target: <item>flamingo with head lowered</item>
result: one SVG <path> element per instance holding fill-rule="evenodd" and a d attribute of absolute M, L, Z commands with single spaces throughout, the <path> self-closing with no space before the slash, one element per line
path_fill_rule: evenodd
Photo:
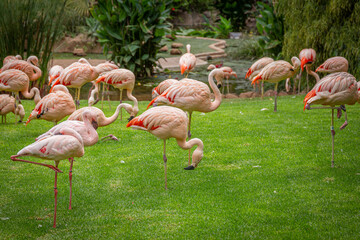
<path fill-rule="evenodd" d="M 245 80 L 247 78 L 251 81 L 252 81 L 254 77 L 258 75 L 263 68 L 267 65 L 275 61 L 271 58 L 267 57 L 264 57 L 258 60 L 254 63 L 251 66 L 248 70 L 245 76 Z M 263 82 L 265 81 L 262 81 L 261 88 L 261 96 L 263 99 L 263 91 L 264 93 Z"/>
<path fill-rule="evenodd" d="M 2 118 L 2 122 L 3 124 L 5 118 L 5 124 L 6 122 L 6 115 L 11 112 L 13 112 L 15 115 L 15 124 L 16 122 L 16 116 L 19 115 L 20 117 L 19 123 L 20 121 L 21 123 L 25 115 L 25 111 L 23 106 L 20 104 L 16 105 L 16 101 L 14 97 L 10 96 L 7 94 L 1 94 L 0 97 L 0 114 Z"/>
<path fill-rule="evenodd" d="M 37 66 L 38 64 L 38 58 L 35 56 L 31 56 L 26 60 L 28 61 L 21 60 L 17 60 L 11 61 L 6 64 L 1 68 L 1 72 L 3 72 L 10 69 L 15 69 L 23 71 L 28 77 L 30 81 L 35 81 L 41 77 L 42 73 L 41 69 Z"/>

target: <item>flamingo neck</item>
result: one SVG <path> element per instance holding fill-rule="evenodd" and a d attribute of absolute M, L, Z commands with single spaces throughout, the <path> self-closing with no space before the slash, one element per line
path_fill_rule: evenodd
<path fill-rule="evenodd" d="M 138 102 L 136 98 L 132 95 L 132 89 L 127 89 L 127 96 L 129 99 L 130 100 L 134 102 L 133 112 L 134 116 L 136 116 L 139 110 L 138 107 Z"/>
<path fill-rule="evenodd" d="M 316 80 L 316 82 L 319 82 L 320 78 L 319 78 L 318 74 L 311 70 L 310 67 L 306 66 L 306 70 L 308 74 L 313 76 Z"/>
<path fill-rule="evenodd" d="M 120 109 L 124 107 L 126 109 L 124 106 L 126 105 L 124 104 L 119 104 L 116 109 L 115 113 L 110 117 L 104 117 L 104 121 L 103 119 L 101 126 L 105 126 L 110 124 L 114 122 L 117 119 L 120 112 Z"/>
<path fill-rule="evenodd" d="M 191 148 L 196 145 L 197 146 L 192 155 L 192 166 L 196 167 L 201 160 L 203 155 L 203 150 L 204 146 L 202 141 L 200 139 L 196 138 L 194 138 L 186 142 L 186 141 L 185 137 L 184 139 L 177 139 L 177 143 L 181 148 L 186 150 Z"/>
<path fill-rule="evenodd" d="M 34 97 L 34 101 L 36 105 L 41 99 L 40 94 L 40 93 L 39 89 L 35 87 L 31 89 L 29 93 L 27 88 L 26 90 L 21 92 L 25 98 L 32 98 Z M 33 96 L 35 95 L 35 97 Z"/>
<path fill-rule="evenodd" d="M 211 103 L 210 108 L 209 106 L 209 111 L 213 111 L 217 109 L 220 106 L 222 99 L 220 91 L 217 87 L 215 83 L 214 82 L 213 78 L 215 73 L 216 73 L 214 69 L 209 75 L 208 77 L 208 81 L 210 86 L 213 91 L 215 96 L 215 100 L 212 102 Z"/>

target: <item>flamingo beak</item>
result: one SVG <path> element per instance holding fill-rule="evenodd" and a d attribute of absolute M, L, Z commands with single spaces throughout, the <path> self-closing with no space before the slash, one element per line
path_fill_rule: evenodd
<path fill-rule="evenodd" d="M 181 70 L 181 75 L 183 75 L 185 71 L 187 68 L 188 67 L 184 64 L 182 64 L 180 68 Z"/>
<path fill-rule="evenodd" d="M 31 113 L 26 122 L 26 127 L 28 124 L 31 120 L 32 115 Z"/>
<path fill-rule="evenodd" d="M 301 59 L 301 66 L 302 72 L 304 70 L 304 66 L 307 62 L 307 60 L 305 57 Z"/>
<path fill-rule="evenodd" d="M 251 68 L 249 68 L 247 73 L 246 74 L 245 79 L 249 77 L 252 73 L 253 72 Z"/>

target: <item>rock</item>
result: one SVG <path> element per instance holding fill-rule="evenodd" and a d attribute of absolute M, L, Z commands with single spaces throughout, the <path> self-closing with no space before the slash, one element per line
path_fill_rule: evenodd
<path fill-rule="evenodd" d="M 176 48 L 174 49 L 179 48 L 183 47 L 183 44 L 182 43 L 172 43 L 171 48 Z"/>
<path fill-rule="evenodd" d="M 277 95 L 280 96 L 287 96 L 289 94 L 287 93 L 283 91 L 282 91 Z"/>
<path fill-rule="evenodd" d="M 171 49 L 170 52 L 171 55 L 181 55 L 182 53 L 180 49 Z"/>
<path fill-rule="evenodd" d="M 239 98 L 252 98 L 255 94 L 256 93 L 251 91 L 249 92 L 241 93 L 239 96 Z"/>
<path fill-rule="evenodd" d="M 166 45 L 164 46 L 158 50 L 160 51 L 158 52 L 167 52 L 168 51 L 168 47 Z"/>
<path fill-rule="evenodd" d="M 266 97 L 275 96 L 275 91 L 273 90 L 269 90 L 265 92 L 264 95 Z"/>
<path fill-rule="evenodd" d="M 86 56 L 86 54 L 83 48 L 76 48 L 73 50 L 73 54 L 77 56 Z"/>
<path fill-rule="evenodd" d="M 173 40 L 177 39 L 175 38 L 177 37 L 170 35 L 172 34 L 168 34 L 167 33 L 166 38 Z"/>
<path fill-rule="evenodd" d="M 86 52 L 89 53 L 103 53 L 102 48 L 100 44 L 96 42 L 96 40 L 84 34 L 80 34 L 73 38 L 68 36 L 65 37 L 60 41 L 55 44 L 54 49 L 55 52 L 66 52 L 71 53 L 73 52 L 75 48 L 82 48 L 87 49 Z"/>
<path fill-rule="evenodd" d="M 239 97 L 235 94 L 229 93 L 225 95 L 225 98 L 232 99 L 237 98 Z"/>

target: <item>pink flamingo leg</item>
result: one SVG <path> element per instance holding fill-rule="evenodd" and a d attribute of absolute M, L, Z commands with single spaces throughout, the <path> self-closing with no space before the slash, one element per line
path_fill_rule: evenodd
<path fill-rule="evenodd" d="M 18 161 L 30 163 L 43 166 L 47 167 L 55 171 L 56 172 L 62 173 L 62 171 L 56 167 L 52 165 L 44 164 L 36 162 L 29 161 L 15 158 L 19 155 L 13 155 L 15 156 L 11 156 L 11 159 L 14 161 Z"/>
<path fill-rule="evenodd" d="M 71 163 L 69 173 L 70 190 L 69 210 L 73 209 L 72 208 L 71 206 L 72 198 L 72 171 L 74 159 L 73 158 L 69 158 L 69 162 Z"/>
<path fill-rule="evenodd" d="M 54 189 L 55 198 L 54 213 L 54 221 L 53 228 L 56 228 L 56 221 L 57 205 L 57 196 L 58 192 L 57 187 L 57 173 L 55 170 L 55 174 Z M 59 163 L 59 162 L 57 160 L 56 165 L 57 168 Z"/>
<path fill-rule="evenodd" d="M 165 190 L 167 190 L 167 164 L 166 149 L 166 140 L 164 140 L 164 148 L 163 152 L 164 150 L 163 156 L 164 166 L 165 182 Z"/>

